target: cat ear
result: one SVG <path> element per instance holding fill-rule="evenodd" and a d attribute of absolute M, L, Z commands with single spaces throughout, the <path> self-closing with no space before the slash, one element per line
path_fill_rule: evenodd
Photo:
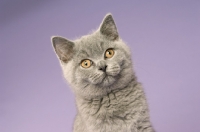
<path fill-rule="evenodd" d="M 59 59 L 64 62 L 67 62 L 72 58 L 73 52 L 74 43 L 73 42 L 62 37 L 54 36 L 50 38 L 52 39 L 51 40 L 55 51 Z"/>
<path fill-rule="evenodd" d="M 108 39 L 112 40 L 116 40 L 120 37 L 119 36 L 116 25 L 115 24 L 114 20 L 111 14 L 107 14 L 104 18 L 102 23 L 100 27 L 100 32 L 108 38 Z"/>

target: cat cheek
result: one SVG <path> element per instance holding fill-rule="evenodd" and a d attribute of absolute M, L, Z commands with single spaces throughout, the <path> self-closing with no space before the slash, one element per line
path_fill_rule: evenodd
<path fill-rule="evenodd" d="M 108 66 L 107 71 L 106 70 L 107 75 L 116 76 L 120 73 L 121 69 L 119 65 L 117 64 L 116 64 L 112 66 Z"/>
<path fill-rule="evenodd" d="M 88 81 L 92 84 L 96 84 L 94 85 L 101 83 L 104 77 L 102 74 L 102 73 L 97 72 L 93 74 L 92 74 L 88 77 Z"/>

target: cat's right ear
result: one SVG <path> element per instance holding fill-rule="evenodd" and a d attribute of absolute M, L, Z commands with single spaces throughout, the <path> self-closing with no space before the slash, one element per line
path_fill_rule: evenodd
<path fill-rule="evenodd" d="M 62 37 L 57 36 L 53 36 L 52 38 L 51 36 L 51 41 L 53 45 L 53 47 L 57 55 L 60 60 L 66 63 L 67 62 L 72 58 L 74 45 L 75 45 L 74 42 L 73 42 Z"/>

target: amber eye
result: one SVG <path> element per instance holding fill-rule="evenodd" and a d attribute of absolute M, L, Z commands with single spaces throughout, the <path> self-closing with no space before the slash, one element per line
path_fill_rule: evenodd
<path fill-rule="evenodd" d="M 84 68 L 89 68 L 90 67 L 92 63 L 91 60 L 85 59 L 87 60 L 83 60 L 81 63 L 81 66 Z"/>
<path fill-rule="evenodd" d="M 105 58 L 109 58 L 113 57 L 114 53 L 114 50 L 113 49 L 109 49 L 107 50 L 106 50 L 105 54 Z"/>

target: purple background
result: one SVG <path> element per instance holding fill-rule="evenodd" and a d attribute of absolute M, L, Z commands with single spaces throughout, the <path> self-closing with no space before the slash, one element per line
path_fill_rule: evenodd
<path fill-rule="evenodd" d="M 131 48 L 134 65 L 138 78 L 143 84 L 149 104 L 151 117 L 152 122 L 157 132 L 200 132 L 200 30 L 200 0 L 145 0 L 135 0 L 131 2 L 118 0 L 80 1 L 59 0 L 55 1 L 27 0 L 0 0 L 0 132 L 71 132 L 76 111 L 74 97 L 69 87 L 64 81 L 59 63 L 51 45 L 50 38 L 53 35 L 59 35 L 64 36 L 70 39 L 74 39 L 85 34 L 98 27 L 106 13 L 111 12 L 116 22 L 121 37 Z"/>

